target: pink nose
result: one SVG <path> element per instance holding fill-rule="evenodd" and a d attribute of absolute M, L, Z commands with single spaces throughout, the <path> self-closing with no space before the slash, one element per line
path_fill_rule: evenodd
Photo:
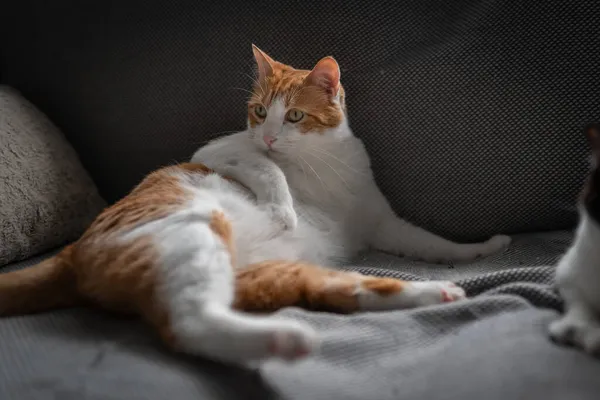
<path fill-rule="evenodd" d="M 264 134 L 263 139 L 265 143 L 268 147 L 271 147 L 272 145 L 277 139 L 269 135 L 265 135 Z"/>

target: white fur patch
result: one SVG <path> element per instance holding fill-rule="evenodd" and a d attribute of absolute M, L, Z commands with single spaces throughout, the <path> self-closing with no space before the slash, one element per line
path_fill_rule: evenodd
<path fill-rule="evenodd" d="M 464 290 L 451 282 L 445 281 L 430 281 L 426 282 L 406 282 L 403 287 L 398 293 L 390 294 L 383 296 L 365 289 L 359 289 L 357 293 L 361 310 L 369 311 L 392 310 L 426 306 L 461 300 L 466 297 Z"/>
<path fill-rule="evenodd" d="M 550 327 L 550 334 L 557 342 L 573 344 L 583 349 L 590 354 L 600 355 L 600 320 L 598 316 L 600 311 L 600 228 L 597 222 L 591 219 L 583 207 L 580 208 L 581 219 L 576 234 L 574 242 L 559 262 L 556 273 L 556 283 L 565 302 L 565 314 L 558 320 L 552 323 Z"/>

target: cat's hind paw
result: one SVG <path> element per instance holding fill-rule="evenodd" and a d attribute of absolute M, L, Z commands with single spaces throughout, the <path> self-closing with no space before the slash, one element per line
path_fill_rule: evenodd
<path fill-rule="evenodd" d="M 365 311 L 376 311 L 402 309 L 425 306 L 457 301 L 467 297 L 463 289 L 452 282 L 446 281 L 404 282 L 386 278 L 372 278 L 363 282 L 363 288 L 359 293 L 359 298 L 360 308 Z"/>
<path fill-rule="evenodd" d="M 407 288 L 407 295 L 411 295 L 416 306 L 424 306 L 457 301 L 466 298 L 465 290 L 450 281 L 427 281 L 425 282 L 411 282 L 409 288 Z"/>
<path fill-rule="evenodd" d="M 290 326 L 272 332 L 269 347 L 269 351 L 272 357 L 280 358 L 286 361 L 295 361 L 311 354 L 318 348 L 318 340 L 316 332 L 307 326 L 302 325 L 290 324 Z"/>

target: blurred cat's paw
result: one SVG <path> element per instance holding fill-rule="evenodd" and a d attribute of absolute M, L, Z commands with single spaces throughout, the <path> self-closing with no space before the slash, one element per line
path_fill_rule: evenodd
<path fill-rule="evenodd" d="M 268 214 L 273 221 L 281 226 L 281 230 L 293 230 L 296 228 L 298 220 L 297 219 L 297 215 L 293 207 L 289 205 L 271 204 L 265 204 L 260 207 Z"/>
<path fill-rule="evenodd" d="M 489 245 L 492 251 L 498 251 L 505 248 L 509 246 L 512 240 L 510 236 L 504 235 L 496 235 L 488 239 L 486 243 Z"/>
<path fill-rule="evenodd" d="M 600 323 L 594 319 L 572 314 L 567 314 L 560 319 L 555 321 L 550 324 L 549 329 L 550 336 L 552 340 L 560 344 L 576 346 L 591 355 L 600 356 Z"/>

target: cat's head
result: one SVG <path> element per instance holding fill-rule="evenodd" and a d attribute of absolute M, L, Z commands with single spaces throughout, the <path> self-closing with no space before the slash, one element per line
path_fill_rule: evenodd
<path fill-rule="evenodd" d="M 258 75 L 253 87 L 252 95 L 248 101 L 248 130 L 253 141 L 261 149 L 283 153 L 305 144 L 334 139 L 345 130 L 339 129 L 345 123 L 344 91 L 340 83 L 340 69 L 335 59 L 331 57 L 322 58 L 312 70 L 299 70 L 274 60 L 265 53 L 253 45 L 253 51 L 257 66 Z"/>
<path fill-rule="evenodd" d="M 592 151 L 590 172 L 582 193 L 581 200 L 588 214 L 598 223 L 600 223 L 600 123 L 595 123 L 587 126 L 585 129 L 587 139 Z"/>

